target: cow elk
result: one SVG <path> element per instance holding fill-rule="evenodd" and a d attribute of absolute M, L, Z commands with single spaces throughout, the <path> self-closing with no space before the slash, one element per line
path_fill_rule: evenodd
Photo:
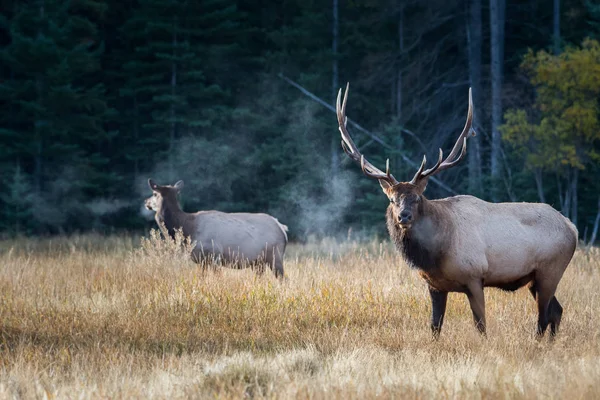
<path fill-rule="evenodd" d="M 183 181 L 179 181 L 174 185 L 160 186 L 149 178 L 148 183 L 153 195 L 144 201 L 146 208 L 155 211 L 155 219 L 159 226 L 164 229 L 169 236 L 174 237 L 176 230 L 181 229 L 185 237 L 190 239 L 195 245 L 192 254 L 192 259 L 197 262 L 204 260 L 218 260 L 237 268 L 248 266 L 261 268 L 266 263 L 273 271 L 276 277 L 283 278 L 284 274 L 283 261 L 284 254 L 287 243 L 287 226 L 279 223 L 277 219 L 267 214 L 257 213 L 227 213 L 216 211 L 201 211 L 194 213 L 185 213 L 180 207 L 176 196 L 184 186 Z"/>
<path fill-rule="evenodd" d="M 340 105 L 342 90 L 338 94 L 336 109 L 343 149 L 350 158 L 360 165 L 364 175 L 378 180 L 390 203 L 386 212 L 387 227 L 392 240 L 407 264 L 416 269 L 428 285 L 432 306 L 431 329 L 435 338 L 439 337 L 443 322 L 449 292 L 458 292 L 467 294 L 476 327 L 485 335 L 486 329 L 484 287 L 494 287 L 513 292 L 526 284 L 537 303 L 538 311 L 537 336 L 542 337 L 549 323 L 552 337 L 558 330 L 563 309 L 554 295 L 558 284 L 576 249 L 578 234 L 576 228 L 570 221 L 549 205 L 538 203 L 489 203 L 473 196 L 463 195 L 436 200 L 430 200 L 423 196 L 429 177 L 456 165 L 465 157 L 467 137 L 472 133 L 473 106 L 470 90 L 467 120 L 463 130 L 447 158 L 443 159 L 443 152 L 439 149 L 439 158 L 433 167 L 426 169 L 426 156 L 410 182 L 398 182 L 390 172 L 388 159 L 385 173 L 369 163 L 359 151 L 347 130 L 346 106 L 348 91 L 348 85 Z"/>

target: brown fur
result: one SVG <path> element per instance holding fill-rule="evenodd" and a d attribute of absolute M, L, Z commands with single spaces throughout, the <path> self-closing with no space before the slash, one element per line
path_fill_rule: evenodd
<path fill-rule="evenodd" d="M 155 219 L 160 227 L 166 229 L 165 233 L 174 238 L 176 229 L 181 229 L 185 237 L 189 237 L 196 244 L 191 256 L 196 263 L 206 259 L 214 259 L 222 261 L 233 267 L 257 267 L 261 272 L 261 265 L 268 264 L 273 270 L 277 277 L 284 278 L 283 259 L 287 241 L 287 227 L 279 222 L 272 216 L 265 214 L 239 213 L 225 213 L 217 211 L 202 211 L 191 214 L 181 210 L 176 196 L 184 183 L 180 181 L 172 186 L 159 186 L 149 179 L 149 185 L 153 192 L 153 196 L 147 199 L 145 203 L 147 208 L 156 212 Z"/>
<path fill-rule="evenodd" d="M 471 196 L 457 196 L 439 200 L 428 200 L 422 195 L 426 185 L 415 185 L 408 183 L 401 183 L 393 186 L 384 186 L 384 191 L 391 201 L 386 214 L 388 230 L 393 241 L 405 260 L 411 267 L 416 268 L 432 290 L 439 292 L 463 292 L 469 296 L 477 327 L 485 333 L 485 310 L 483 292 L 483 287 L 496 287 L 504 290 L 513 291 L 529 283 L 537 301 L 540 314 L 538 325 L 538 334 L 543 334 L 549 321 L 554 335 L 558 327 L 562 308 L 554 296 L 554 292 L 576 248 L 577 232 L 574 226 L 556 210 L 546 204 L 528 203 L 489 203 Z M 411 225 L 401 224 L 402 215 L 411 215 Z M 434 333 L 439 334 L 441 323 L 435 326 Z"/>
<path fill-rule="evenodd" d="M 555 334 L 560 323 L 562 308 L 554 296 L 558 284 L 575 251 L 578 234 L 574 225 L 549 205 L 528 203 L 506 203 L 492 204 L 471 196 L 457 196 L 439 200 L 428 200 L 423 196 L 429 177 L 458 164 L 465 156 L 468 137 L 475 134 L 472 128 L 473 118 L 472 93 L 469 89 L 469 104 L 465 126 L 448 156 L 444 160 L 441 148 L 436 164 L 426 170 L 426 156 L 410 182 L 398 182 L 389 169 L 389 159 L 384 172 L 373 165 L 362 155 L 347 130 L 346 104 L 348 95 L 348 85 L 343 100 L 339 91 L 336 106 L 336 111 L 344 152 L 359 165 L 366 176 L 377 179 L 391 203 L 386 214 L 388 230 L 392 239 L 408 264 L 418 270 L 429 286 L 432 305 L 432 331 L 437 338 L 441 330 L 448 292 L 463 292 L 468 296 L 475 323 L 480 332 L 485 333 L 485 310 L 484 287 L 490 286 L 513 291 L 528 283 L 538 305 L 538 335 L 543 335 L 547 325 L 551 323 L 551 333 Z"/>

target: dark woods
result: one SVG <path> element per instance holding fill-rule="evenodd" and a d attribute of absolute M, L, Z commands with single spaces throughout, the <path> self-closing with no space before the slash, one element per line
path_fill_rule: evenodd
<path fill-rule="evenodd" d="M 384 234 L 382 218 L 387 202 L 374 181 L 356 178 L 359 173 L 342 155 L 335 114 L 281 78 L 287 77 L 333 106 L 338 88 L 351 80 L 354 99 L 347 114 L 373 135 L 354 129 L 357 144 L 370 161 L 382 169 L 389 154 L 391 167 L 400 176 L 411 175 L 426 148 L 432 161 L 439 146 L 447 152 L 464 122 L 468 86 L 473 86 L 476 138 L 469 139 L 468 161 L 438 176 L 443 186 L 430 181 L 427 197 L 434 198 L 465 192 L 496 201 L 546 201 L 576 222 L 583 239 L 591 240 L 599 210 L 597 102 L 599 90 L 586 99 L 563 88 L 565 81 L 591 87 L 575 75 L 539 71 L 538 65 L 565 62 L 561 56 L 584 58 L 583 66 L 600 62 L 592 40 L 600 34 L 600 8 L 581 1 L 555 0 L 559 8 L 541 0 L 503 2 L 498 0 L 427 1 L 287 1 L 283 2 L 144 0 L 130 2 L 79 0 L 0 0 L 0 231 L 6 234 L 41 234 L 94 230 L 105 231 L 151 227 L 141 210 L 143 198 L 150 195 L 145 181 L 151 176 L 164 183 L 185 179 L 187 188 L 181 200 L 185 210 L 266 211 L 290 227 L 291 238 L 348 232 L 348 228 L 375 226 Z M 555 109 L 548 109 L 543 97 L 567 99 Z"/>

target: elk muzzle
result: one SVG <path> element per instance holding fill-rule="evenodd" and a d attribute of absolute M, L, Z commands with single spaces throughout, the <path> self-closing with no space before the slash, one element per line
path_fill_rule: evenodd
<path fill-rule="evenodd" d="M 398 221 L 401 227 L 404 228 L 410 228 L 411 225 L 413 221 L 412 214 L 410 211 L 403 210 L 399 215 L 398 217 Z"/>
<path fill-rule="evenodd" d="M 149 198 L 145 200 L 145 207 L 149 210 L 154 211 L 152 206 L 153 200 L 152 198 Z"/>

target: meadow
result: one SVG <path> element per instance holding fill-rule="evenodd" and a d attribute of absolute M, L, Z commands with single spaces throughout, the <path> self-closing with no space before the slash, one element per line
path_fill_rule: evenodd
<path fill-rule="evenodd" d="M 430 308 L 428 292 L 420 277 L 403 263 L 388 240 L 366 242 L 325 240 L 313 243 L 288 245 L 285 264 L 287 280 L 279 283 L 269 271 L 259 276 L 250 270 L 204 268 L 192 263 L 178 245 L 155 238 L 143 240 L 134 237 L 85 235 L 66 238 L 5 240 L 0 243 L 0 398 L 327 398 L 566 398 L 573 399 L 600 398 L 600 250 L 579 248 L 558 289 L 557 296 L 565 308 L 561 330 L 554 341 L 535 337 L 536 305 L 526 289 L 511 293 L 486 289 L 488 337 L 481 337 L 474 328 L 466 296 L 451 293 L 441 339 L 433 341 L 429 327 Z"/>

